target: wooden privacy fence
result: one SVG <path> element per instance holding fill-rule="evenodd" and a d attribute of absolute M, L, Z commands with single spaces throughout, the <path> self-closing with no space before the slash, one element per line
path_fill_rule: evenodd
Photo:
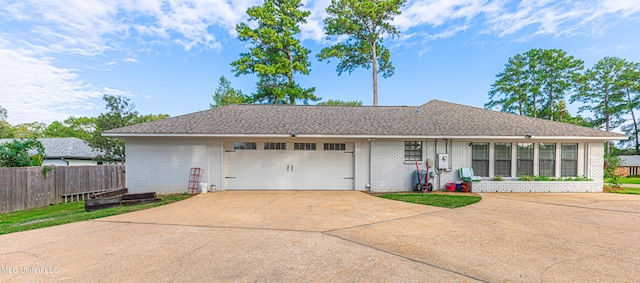
<path fill-rule="evenodd" d="M 0 168 L 0 213 L 5 213 L 45 206 L 62 202 L 62 195 L 70 195 L 125 187 L 125 165 L 100 165 L 96 166 L 57 166 L 47 172 L 45 179 L 42 167 L 32 167 Z"/>

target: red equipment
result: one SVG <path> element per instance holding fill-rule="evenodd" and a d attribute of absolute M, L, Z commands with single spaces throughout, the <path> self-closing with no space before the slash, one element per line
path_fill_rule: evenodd
<path fill-rule="evenodd" d="M 416 160 L 416 169 L 418 173 L 417 175 L 418 179 L 418 185 L 422 192 L 423 193 L 428 192 L 429 186 L 428 180 L 429 176 L 429 167 L 428 162 L 425 162 L 426 171 L 425 178 L 425 184 L 423 187 L 422 183 L 421 176 L 418 163 Z"/>
<path fill-rule="evenodd" d="M 193 194 L 194 194 L 198 193 L 199 189 L 199 184 L 201 180 L 202 174 L 202 169 L 200 168 L 190 168 L 190 173 L 188 185 L 188 193 Z"/>

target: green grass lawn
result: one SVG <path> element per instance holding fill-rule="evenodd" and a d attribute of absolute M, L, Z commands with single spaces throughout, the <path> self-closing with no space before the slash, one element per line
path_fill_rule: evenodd
<path fill-rule="evenodd" d="M 640 188 L 636 188 L 620 187 L 622 188 L 614 189 L 610 189 L 606 191 L 612 193 L 631 194 L 639 194 L 640 196 Z"/>
<path fill-rule="evenodd" d="M 428 194 L 414 193 L 412 194 L 390 194 L 380 195 L 381 198 L 383 198 L 414 203 L 427 205 L 448 208 L 454 208 L 466 206 L 481 201 L 481 196 L 464 195 L 442 194 Z"/>
<path fill-rule="evenodd" d="M 620 178 L 620 182 L 623 184 L 640 184 L 640 178 L 634 177 L 623 177 L 625 178 Z"/>
<path fill-rule="evenodd" d="M 150 203 L 131 206 L 123 206 L 88 212 L 84 211 L 84 202 L 80 201 L 67 203 L 63 203 L 46 207 L 32 209 L 30 210 L 20 211 L 4 214 L 0 214 L 0 235 L 10 233 L 48 227 L 63 224 L 87 220 L 99 218 L 141 210 L 159 206 L 186 199 L 193 195 L 188 194 L 173 194 L 169 195 L 160 195 L 161 201 L 154 203 Z"/>

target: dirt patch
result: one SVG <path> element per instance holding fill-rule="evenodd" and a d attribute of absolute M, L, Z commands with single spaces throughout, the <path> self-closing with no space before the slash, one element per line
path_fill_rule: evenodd
<path fill-rule="evenodd" d="M 617 188 L 604 186 L 603 188 L 603 192 L 616 191 L 614 190 L 619 190 L 623 189 L 619 187 Z"/>

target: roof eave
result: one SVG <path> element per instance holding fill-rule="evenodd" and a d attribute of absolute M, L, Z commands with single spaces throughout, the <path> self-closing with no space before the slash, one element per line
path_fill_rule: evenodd
<path fill-rule="evenodd" d="M 596 141 L 619 140 L 629 139 L 627 137 L 595 137 L 591 136 L 587 137 L 583 136 L 533 136 L 529 138 L 520 135 L 516 136 L 498 136 L 478 135 L 474 136 L 466 135 L 457 136 L 449 135 L 337 135 L 315 134 L 304 134 L 296 133 L 296 138 L 339 138 L 362 139 L 432 139 L 436 138 L 463 139 L 520 140 L 518 139 L 536 140 L 547 140 L 551 139 L 564 140 L 592 140 Z M 250 138 L 284 138 L 291 137 L 291 134 L 170 134 L 148 133 L 103 133 L 102 135 L 108 137 L 119 137 L 123 138 L 130 137 L 205 137 L 227 138 L 229 137 Z"/>

